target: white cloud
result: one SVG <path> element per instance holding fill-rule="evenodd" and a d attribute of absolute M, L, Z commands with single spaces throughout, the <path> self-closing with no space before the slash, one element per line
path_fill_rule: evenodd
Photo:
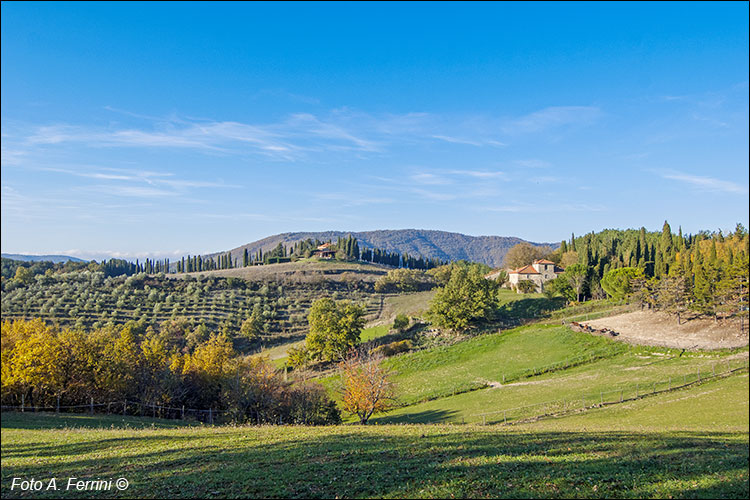
<path fill-rule="evenodd" d="M 441 176 L 431 173 L 419 173 L 411 176 L 411 180 L 419 184 L 428 185 L 447 185 L 452 183 L 452 181 Z"/>
<path fill-rule="evenodd" d="M 506 179 L 507 175 L 501 171 L 488 171 L 466 170 L 452 170 L 447 173 L 454 175 L 465 176 L 477 178 L 482 179 Z"/>
<path fill-rule="evenodd" d="M 522 167 L 529 168 L 547 168 L 553 165 L 549 162 L 538 159 L 528 159 L 524 160 L 517 160 L 513 162 L 513 163 Z"/>
<path fill-rule="evenodd" d="M 747 187 L 728 181 L 720 180 L 715 178 L 703 176 L 698 176 L 676 171 L 668 171 L 661 174 L 662 178 L 683 182 L 701 190 L 713 192 L 720 192 L 738 194 L 744 194 L 748 192 Z"/>
<path fill-rule="evenodd" d="M 585 125 L 593 123 L 601 114 L 600 108 L 591 106 L 557 106 L 543 109 L 509 121 L 503 128 L 504 132 L 510 134 L 533 133 L 568 125 Z"/>

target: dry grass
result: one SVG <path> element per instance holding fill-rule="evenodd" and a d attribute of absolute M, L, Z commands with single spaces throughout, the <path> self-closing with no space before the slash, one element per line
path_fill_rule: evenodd
<path fill-rule="evenodd" d="M 663 312 L 643 311 L 637 311 L 584 322 L 597 329 L 608 328 L 620 333 L 615 339 L 631 343 L 683 349 L 712 349 L 735 348 L 748 345 L 748 335 L 740 332 L 739 320 L 735 319 L 721 320 L 717 322 L 712 319 L 693 317 L 683 317 L 679 326 L 676 317 Z"/>

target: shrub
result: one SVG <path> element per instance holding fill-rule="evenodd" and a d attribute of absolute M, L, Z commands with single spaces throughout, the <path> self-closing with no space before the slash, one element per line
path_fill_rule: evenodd
<path fill-rule="evenodd" d="M 407 340 L 398 341 L 382 345 L 377 347 L 373 350 L 373 354 L 381 354 L 386 357 L 389 357 L 403 352 L 407 352 L 413 348 L 413 344 L 410 340 L 406 339 Z"/>
<path fill-rule="evenodd" d="M 410 322 L 409 318 L 403 314 L 398 314 L 394 320 L 392 328 L 400 332 L 407 328 Z"/>

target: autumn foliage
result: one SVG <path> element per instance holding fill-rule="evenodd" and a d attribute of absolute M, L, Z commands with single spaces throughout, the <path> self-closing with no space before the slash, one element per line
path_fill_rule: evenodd
<path fill-rule="evenodd" d="M 396 402 L 393 384 L 390 379 L 391 372 L 381 364 L 383 356 L 370 352 L 353 350 L 348 357 L 340 363 L 343 382 L 342 404 L 345 411 L 358 416 L 360 424 L 365 424 L 373 414 L 388 411 L 396 406 Z"/>
<path fill-rule="evenodd" d="M 98 402 L 118 402 L 127 401 L 149 405 L 216 410 L 230 416 L 232 421 L 262 423 L 337 423 L 340 419 L 334 403 L 329 399 L 321 385 L 289 381 L 265 358 L 239 356 L 223 333 L 209 333 L 208 338 L 189 349 L 176 347 L 163 328 L 160 333 L 138 322 L 98 329 L 89 332 L 52 326 L 36 320 L 3 321 L 1 330 L 2 348 L 2 383 L 0 390 L 3 405 L 17 406 L 23 401 L 26 406 L 48 407 L 87 404 L 92 398 Z"/>

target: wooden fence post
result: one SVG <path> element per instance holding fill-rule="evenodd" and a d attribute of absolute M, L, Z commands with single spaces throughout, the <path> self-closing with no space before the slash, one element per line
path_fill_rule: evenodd
<path fill-rule="evenodd" d="M 640 385 L 636 384 L 636 399 L 640 398 L 639 397 L 639 386 Z"/>
<path fill-rule="evenodd" d="M 92 395 L 90 398 L 90 414 L 93 415 L 94 413 L 94 399 Z"/>
<path fill-rule="evenodd" d="M 186 406 L 182 405 L 181 412 L 181 419 L 184 420 L 185 407 Z"/>
<path fill-rule="evenodd" d="M 108 402 L 107 405 L 107 414 L 109 415 L 111 412 L 111 402 Z"/>
<path fill-rule="evenodd" d="M 123 406 L 122 415 L 125 416 L 126 414 L 127 404 L 127 400 L 123 401 Z"/>
<path fill-rule="evenodd" d="M 698 382 L 701 382 L 701 375 L 700 368 L 698 368 L 697 371 L 698 378 Z"/>
<path fill-rule="evenodd" d="M 621 389 L 620 394 L 620 401 L 622 404 L 623 400 L 623 389 Z"/>
<path fill-rule="evenodd" d="M 21 398 L 21 412 L 23 412 L 25 411 L 24 406 L 25 408 L 25 395 L 26 394 L 22 393 Z"/>
<path fill-rule="evenodd" d="M 671 381 L 671 375 L 669 378 L 669 383 L 668 381 L 669 386 L 669 390 L 671 390 L 672 386 Z"/>
<path fill-rule="evenodd" d="M 60 397 L 61 396 L 57 395 L 56 402 L 56 413 L 59 414 L 60 412 Z"/>
<path fill-rule="evenodd" d="M 486 419 L 485 415 L 482 415 L 482 424 L 483 426 L 486 425 Z"/>
<path fill-rule="evenodd" d="M 504 417 L 504 424 L 507 424 L 507 411 L 505 410 L 503 411 Z"/>

